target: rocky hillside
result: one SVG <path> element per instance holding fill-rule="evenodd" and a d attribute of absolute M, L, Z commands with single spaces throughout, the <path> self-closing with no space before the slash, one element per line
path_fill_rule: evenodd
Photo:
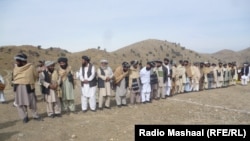
<path fill-rule="evenodd" d="M 39 60 L 53 60 L 57 61 L 58 57 L 64 56 L 69 58 L 69 64 L 73 67 L 74 71 L 77 71 L 81 65 L 81 56 L 86 55 L 91 57 L 91 62 L 98 66 L 101 59 L 108 59 L 110 66 L 114 69 L 124 61 L 128 61 L 129 62 L 134 59 L 141 61 L 144 66 L 148 60 L 149 61 L 158 59 L 162 59 L 166 57 L 173 60 L 175 63 L 182 59 L 188 60 L 192 62 L 199 61 L 204 61 L 215 62 L 227 60 L 228 61 L 235 61 L 240 62 L 248 60 L 250 61 L 250 48 L 237 52 L 229 50 L 224 50 L 211 54 L 201 54 L 195 51 L 186 48 L 178 43 L 175 43 L 167 41 L 151 39 L 141 41 L 121 48 L 117 50 L 112 52 L 108 52 L 99 48 L 90 48 L 83 51 L 73 53 L 61 48 L 56 47 L 52 47 L 45 49 L 40 46 L 25 45 L 21 46 L 4 46 L 0 47 L 0 73 L 5 74 L 4 70 L 11 70 L 15 62 L 13 58 L 17 53 L 22 52 L 28 55 L 28 61 L 34 63 L 36 66 Z"/>

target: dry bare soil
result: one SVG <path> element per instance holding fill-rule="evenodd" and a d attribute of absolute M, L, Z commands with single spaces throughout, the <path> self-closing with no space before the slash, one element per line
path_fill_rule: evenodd
<path fill-rule="evenodd" d="M 5 94 L 8 104 L 4 104 L 0 105 L 0 140 L 5 141 L 75 141 L 130 141 L 134 140 L 134 128 L 135 124 L 200 124 L 250 124 L 250 85 L 246 86 L 242 86 L 239 84 L 236 86 L 232 86 L 228 88 L 224 88 L 191 93 L 179 94 L 172 97 L 147 104 L 143 104 L 119 108 L 115 106 L 115 102 L 113 98 L 112 102 L 112 106 L 111 110 L 105 109 L 102 111 L 93 112 L 89 111 L 85 113 L 81 113 L 80 98 L 80 91 L 79 86 L 75 89 L 76 103 L 78 114 L 72 114 L 68 115 L 64 114 L 61 118 L 58 117 L 53 119 L 46 117 L 46 104 L 40 99 L 42 98 L 37 88 L 38 106 L 38 112 L 43 117 L 43 121 L 35 121 L 31 119 L 28 123 L 24 124 L 18 116 L 17 109 L 12 106 L 14 97 L 12 90 L 10 87 L 6 89 Z"/>

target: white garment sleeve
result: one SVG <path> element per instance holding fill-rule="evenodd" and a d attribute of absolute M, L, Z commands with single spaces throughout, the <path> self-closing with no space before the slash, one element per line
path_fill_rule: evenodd
<path fill-rule="evenodd" d="M 80 81 L 84 81 L 84 79 L 82 75 L 82 67 L 80 67 L 79 72 L 79 77 Z"/>
<path fill-rule="evenodd" d="M 111 76 L 109 76 L 111 79 L 114 75 L 112 70 L 109 66 L 108 68 L 110 73 L 109 75 Z"/>
<path fill-rule="evenodd" d="M 45 76 L 43 72 L 40 74 L 40 82 L 44 87 L 48 88 L 50 84 L 51 83 L 46 82 L 45 80 Z"/>
<path fill-rule="evenodd" d="M 0 79 L 1 83 L 5 84 L 3 83 L 5 83 L 3 78 L 0 74 Z"/>

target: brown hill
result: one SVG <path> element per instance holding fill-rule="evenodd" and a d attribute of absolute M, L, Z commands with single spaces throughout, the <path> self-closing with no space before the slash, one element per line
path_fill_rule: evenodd
<path fill-rule="evenodd" d="M 179 44 L 161 40 L 150 39 L 135 43 L 131 45 L 124 47 L 113 52 L 116 55 L 123 57 L 125 61 L 125 58 L 142 60 L 142 61 L 144 65 L 146 61 L 151 61 L 151 60 L 167 58 L 171 59 L 175 62 L 177 62 L 182 59 L 188 60 L 192 62 L 197 61 L 206 61 L 215 62 L 217 58 L 212 58 L 209 56 L 205 56 L 207 55 L 200 54 L 192 50 L 187 49 Z"/>
<path fill-rule="evenodd" d="M 243 62 L 250 62 L 250 47 L 243 50 L 239 51 L 238 52 L 226 49 L 222 50 L 212 54 L 205 54 L 208 56 L 218 58 L 220 61 L 225 62 L 235 62 L 233 61 L 237 62 L 238 65 L 242 65 Z"/>
<path fill-rule="evenodd" d="M 153 60 L 166 58 L 172 59 L 176 62 L 177 62 L 182 59 L 184 59 L 188 60 L 192 62 L 197 61 L 204 61 L 217 62 L 216 58 L 212 58 L 209 56 L 202 55 L 194 51 L 187 49 L 179 44 L 166 41 L 152 39 L 148 39 L 148 40 L 141 41 L 121 48 L 115 51 L 111 52 L 106 52 L 105 50 L 95 49 L 88 49 L 84 51 L 73 53 L 69 55 L 68 56 L 71 61 L 75 63 L 71 65 L 76 69 L 78 70 L 80 66 L 81 62 L 81 59 L 80 59 L 82 55 L 86 55 L 90 56 L 92 61 L 95 65 L 99 65 L 99 61 L 102 59 L 107 59 L 109 62 L 110 66 L 114 69 L 118 66 L 124 61 L 130 62 L 130 61 L 135 59 L 141 61 L 143 65 L 145 65 L 147 61 L 151 61 Z"/>
<path fill-rule="evenodd" d="M 242 63 L 243 62 L 249 62 L 250 64 L 250 47 L 247 48 L 238 52 L 240 55 Z"/>
<path fill-rule="evenodd" d="M 4 46 L 0 47 L 0 62 L 1 70 L 5 69 L 6 70 L 10 70 L 12 69 L 15 62 L 14 57 L 17 54 L 21 52 L 25 53 L 28 57 L 28 62 L 30 62 L 34 64 L 37 64 L 39 60 L 54 60 L 61 56 L 66 56 L 70 54 L 72 54 L 66 50 L 62 50 L 64 49 L 50 47 L 49 49 L 43 49 L 39 46 L 25 45 L 21 46 Z"/>
<path fill-rule="evenodd" d="M 28 56 L 28 61 L 37 64 L 39 60 L 57 60 L 57 58 L 61 56 L 65 56 L 69 58 L 69 64 L 73 67 L 74 71 L 78 71 L 78 70 L 81 65 L 81 56 L 86 55 L 91 57 L 91 62 L 98 66 L 101 59 L 108 59 L 110 66 L 114 69 L 124 61 L 128 61 L 129 62 L 134 59 L 141 61 L 144 66 L 148 60 L 149 61 L 158 59 L 162 59 L 166 57 L 173 60 L 175 63 L 182 59 L 190 60 L 191 62 L 198 61 L 207 61 L 216 63 L 220 60 L 238 61 L 236 59 L 240 62 L 245 61 L 250 54 L 250 48 L 237 52 L 232 51 L 228 50 L 223 50 L 219 52 L 212 54 L 201 54 L 192 50 L 186 48 L 178 43 L 175 43 L 164 40 L 148 39 L 123 47 L 117 50 L 112 52 L 108 52 L 99 48 L 96 49 L 92 48 L 83 51 L 71 53 L 66 50 L 58 48 L 52 47 L 45 49 L 40 46 L 22 45 L 24 46 L 4 46 L 0 47 L 0 66 L 1 74 L 7 74 L 2 70 L 12 70 L 13 64 L 15 63 L 13 58 L 17 53 L 22 52 L 26 53 Z"/>
<path fill-rule="evenodd" d="M 102 50 L 92 48 L 84 51 L 73 53 L 68 55 L 69 62 L 76 72 L 77 71 L 78 71 L 81 65 L 81 57 L 84 55 L 89 56 L 93 64 L 98 66 L 101 59 L 106 59 L 108 60 L 110 65 L 113 68 L 117 66 L 115 65 L 119 65 L 118 64 L 121 58 L 120 58 L 109 52 Z"/>

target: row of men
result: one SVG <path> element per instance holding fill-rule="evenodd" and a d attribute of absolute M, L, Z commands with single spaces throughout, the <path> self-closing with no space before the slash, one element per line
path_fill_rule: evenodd
<path fill-rule="evenodd" d="M 110 109 L 111 94 L 114 90 L 115 94 L 116 103 L 118 107 L 127 106 L 126 96 L 129 89 L 130 93 L 130 102 L 131 104 L 151 102 L 154 99 L 165 98 L 176 93 L 181 93 L 192 90 L 199 91 L 199 84 L 203 84 L 200 88 L 208 89 L 214 87 L 216 81 L 216 87 L 228 86 L 231 79 L 229 72 L 225 73 L 225 70 L 230 70 L 230 68 L 225 69 L 225 65 L 222 73 L 217 71 L 217 79 L 222 75 L 222 80 L 217 81 L 215 75 L 210 78 L 210 67 L 207 62 L 202 70 L 196 63 L 192 65 L 187 61 L 180 61 L 178 65 L 174 64 L 170 67 L 169 61 L 166 57 L 163 62 L 159 60 L 155 61 L 147 62 L 146 66 L 140 68 L 138 60 L 134 60 L 129 63 L 128 62 L 124 62 L 113 71 L 108 65 L 108 60 L 100 60 L 101 65 L 97 68 L 90 62 L 90 58 L 87 56 L 82 56 L 82 63 L 78 72 L 73 72 L 72 68 L 68 63 L 68 59 L 64 57 L 59 58 L 57 62 L 49 61 L 41 62 L 41 67 L 37 69 L 30 63 L 27 62 L 27 56 L 23 53 L 15 56 L 16 64 L 13 70 L 13 84 L 15 95 L 15 102 L 20 118 L 22 118 L 25 124 L 29 121 L 27 109 L 30 108 L 34 119 L 41 120 L 41 117 L 37 114 L 35 87 L 35 83 L 38 77 L 41 85 L 41 90 L 45 97 L 47 109 L 47 113 L 49 117 L 61 116 L 62 111 L 69 112 L 76 114 L 75 103 L 75 96 L 74 92 L 75 86 L 75 81 L 79 80 L 81 84 L 81 108 L 84 113 L 89 109 L 94 112 L 97 110 L 97 105 L 100 110 L 104 108 Z M 96 94 L 98 88 L 98 106 L 96 100 Z M 54 68 L 57 63 L 59 64 L 59 68 Z"/>

